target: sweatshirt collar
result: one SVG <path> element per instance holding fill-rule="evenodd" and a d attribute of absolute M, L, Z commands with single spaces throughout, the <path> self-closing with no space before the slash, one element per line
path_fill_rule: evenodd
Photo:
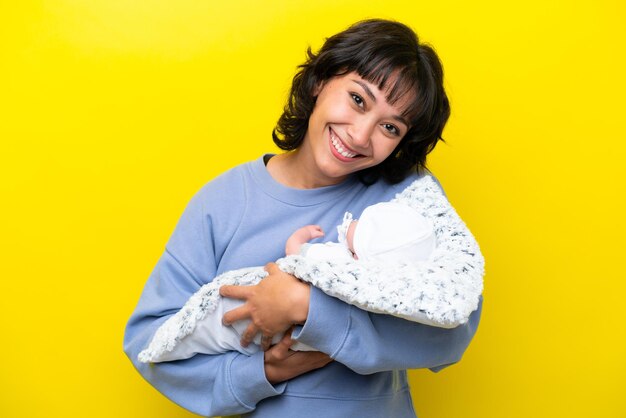
<path fill-rule="evenodd" d="M 255 180 L 256 186 L 260 188 L 267 194 L 275 199 L 294 206 L 312 206 L 339 198 L 345 195 L 351 189 L 355 191 L 359 187 L 364 187 L 359 181 L 357 176 L 353 175 L 339 184 L 311 189 L 299 189 L 286 186 L 278 182 L 271 176 L 266 167 L 264 161 L 265 155 L 263 155 L 248 166 L 253 179 Z"/>

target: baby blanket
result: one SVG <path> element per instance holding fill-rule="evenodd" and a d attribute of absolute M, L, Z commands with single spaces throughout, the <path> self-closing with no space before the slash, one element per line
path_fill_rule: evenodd
<path fill-rule="evenodd" d="M 484 260 L 476 241 L 432 177 L 425 176 L 417 180 L 396 196 L 393 200 L 413 207 L 433 224 L 437 244 L 428 261 L 385 264 L 358 260 L 343 262 L 312 260 L 300 255 L 291 255 L 275 261 L 281 270 L 294 276 L 347 303 L 371 312 L 388 314 L 429 325 L 447 328 L 452 328 L 466 322 L 473 311 L 477 308 L 483 288 Z M 146 349 L 138 355 L 141 362 L 157 362 L 166 353 L 170 352 L 185 338 L 192 334 L 197 324 L 215 309 L 219 294 L 219 288 L 224 285 L 255 285 L 267 275 L 262 267 L 251 267 L 225 272 L 199 289 L 180 310 L 161 325 Z"/>

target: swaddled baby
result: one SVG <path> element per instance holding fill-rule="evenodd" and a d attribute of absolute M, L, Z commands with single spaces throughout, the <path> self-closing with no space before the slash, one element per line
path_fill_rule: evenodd
<path fill-rule="evenodd" d="M 351 213 L 346 212 L 342 223 L 338 227 L 339 242 L 332 242 L 309 244 L 310 240 L 321 237 L 325 234 L 318 225 L 307 225 L 294 232 L 286 242 L 286 255 L 299 254 L 308 258 L 337 262 L 357 260 L 371 260 L 382 263 L 399 264 L 427 260 L 436 246 L 436 240 L 433 228 L 429 221 L 414 209 L 404 204 L 396 202 L 383 202 L 367 207 L 363 212 L 359 220 L 354 220 Z M 229 351 L 237 351 L 251 356 L 260 350 L 260 334 L 256 337 L 253 343 L 243 348 L 239 342 L 249 324 L 249 320 L 239 321 L 227 326 L 222 324 L 222 318 L 225 313 L 242 305 L 242 300 L 220 297 L 215 310 L 207 314 L 196 326 L 193 332 L 180 341 L 172 351 L 163 353 L 157 361 L 170 361 L 188 358 L 198 353 L 217 354 Z M 290 349 L 294 350 L 316 350 L 297 341 Z M 272 343 L 280 341 L 282 335 L 275 335 Z"/>

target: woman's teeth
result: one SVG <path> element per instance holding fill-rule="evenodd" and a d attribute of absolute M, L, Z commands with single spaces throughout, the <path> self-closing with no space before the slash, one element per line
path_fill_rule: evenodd
<path fill-rule="evenodd" d="M 336 149 L 338 153 L 347 158 L 353 158 L 358 155 L 357 154 L 351 153 L 344 149 L 341 142 L 335 137 L 333 133 L 331 133 L 331 141 L 335 149 Z"/>

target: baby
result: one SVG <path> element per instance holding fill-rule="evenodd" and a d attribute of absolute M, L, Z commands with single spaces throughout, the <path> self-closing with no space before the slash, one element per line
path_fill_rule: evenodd
<path fill-rule="evenodd" d="M 373 260 L 377 262 L 399 264 L 424 260 L 428 259 L 436 245 L 434 230 L 430 222 L 414 209 L 404 204 L 395 202 L 384 202 L 367 207 L 363 212 L 359 220 L 354 220 L 351 213 L 346 212 L 343 221 L 338 227 L 339 242 L 332 242 L 309 244 L 310 240 L 324 236 L 323 230 L 318 225 L 307 225 L 295 231 L 286 242 L 286 255 L 299 254 L 308 258 L 330 261 Z M 242 300 L 220 297 L 216 309 L 199 321 L 193 333 L 180 341 L 173 350 L 162 355 L 158 361 L 170 361 L 189 358 L 198 353 L 217 354 L 229 351 L 237 351 L 251 356 L 260 350 L 260 335 L 256 336 L 254 343 L 244 347 L 240 345 L 240 340 L 250 321 L 239 321 L 229 326 L 222 325 L 223 314 L 242 305 Z M 297 341 L 290 349 L 303 351 L 316 350 Z M 272 343 L 280 341 L 282 335 L 275 335 Z"/>
<path fill-rule="evenodd" d="M 352 259 L 363 260 L 373 260 L 384 263 L 405 263 L 409 261 L 426 260 L 435 247 L 435 236 L 431 224 L 414 209 L 406 205 L 395 202 L 383 202 L 368 207 L 363 211 L 360 220 L 353 220 L 351 212 L 346 212 L 342 224 L 338 226 L 339 243 L 329 242 L 317 244 L 307 244 L 310 240 L 324 236 L 323 232 L 319 226 L 309 225 L 299 229 L 291 235 L 286 244 L 286 255 L 298 254 L 316 259 L 343 261 Z"/>

